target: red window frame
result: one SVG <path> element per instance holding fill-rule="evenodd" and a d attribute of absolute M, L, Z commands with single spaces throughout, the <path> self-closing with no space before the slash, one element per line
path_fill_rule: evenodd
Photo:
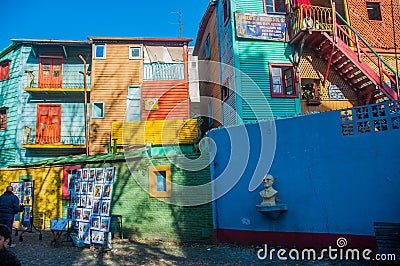
<path fill-rule="evenodd" d="M 4 80 L 9 78 L 10 68 L 10 61 L 7 60 L 7 61 L 0 62 L 0 80 Z"/>
<path fill-rule="evenodd" d="M 8 112 L 8 108 L 6 107 L 1 107 L 0 110 L 0 130 L 4 130 L 7 129 Z"/>
<path fill-rule="evenodd" d="M 298 98 L 298 92 L 295 79 L 295 75 L 294 68 L 292 64 L 278 63 L 270 63 L 269 65 L 270 81 L 271 97 L 276 98 Z M 280 91 L 276 91 L 275 88 L 276 86 L 280 86 Z M 286 75 L 289 72 L 290 76 Z"/>

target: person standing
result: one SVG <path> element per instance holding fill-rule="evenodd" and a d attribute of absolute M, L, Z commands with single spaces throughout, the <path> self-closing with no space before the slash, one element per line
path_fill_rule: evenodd
<path fill-rule="evenodd" d="M 14 220 L 14 215 L 18 213 L 20 208 L 19 205 L 19 200 L 17 196 L 13 194 L 13 187 L 11 186 L 7 186 L 6 189 L 5 193 L 0 196 L 0 224 L 4 224 L 7 225 L 12 231 L 12 228 Z M 12 236 L 11 238 L 12 233 L 11 232 L 9 239 L 9 247 L 15 247 L 15 244 L 12 243 Z"/>

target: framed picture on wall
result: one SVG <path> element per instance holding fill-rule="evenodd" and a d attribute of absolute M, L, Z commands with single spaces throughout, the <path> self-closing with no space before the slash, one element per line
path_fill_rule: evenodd
<path fill-rule="evenodd" d="M 28 182 L 24 182 L 24 185 L 22 194 L 24 194 L 28 196 L 32 196 L 32 182 L 30 181 Z"/>
<path fill-rule="evenodd" d="M 75 193 L 80 194 L 81 190 L 81 182 L 77 180 L 75 182 Z"/>
<path fill-rule="evenodd" d="M 77 178 L 76 174 L 68 174 L 68 190 L 70 191 L 74 191 L 75 187 L 75 182 Z"/>
<path fill-rule="evenodd" d="M 95 215 L 100 215 L 101 205 L 100 206 L 101 202 L 99 199 L 94 199 L 93 202 L 92 214 Z"/>
<path fill-rule="evenodd" d="M 104 232 L 95 230 L 92 230 L 92 237 L 91 239 L 92 243 L 103 244 L 104 244 Z"/>
<path fill-rule="evenodd" d="M 83 180 L 87 180 L 90 181 L 89 174 L 89 169 L 85 168 L 83 169 L 82 170 L 82 178 Z"/>
<path fill-rule="evenodd" d="M 103 200 L 101 203 L 101 208 L 100 215 L 105 216 L 109 216 L 110 210 L 110 200 Z"/>
<path fill-rule="evenodd" d="M 107 169 L 106 167 L 105 174 L 105 183 L 112 183 L 114 178 L 114 167 L 108 167 Z"/>
<path fill-rule="evenodd" d="M 83 221 L 82 210 L 82 208 L 76 208 L 75 211 L 75 220 L 78 221 Z"/>
<path fill-rule="evenodd" d="M 112 185 L 111 183 L 109 184 L 104 184 L 103 189 L 103 199 L 110 199 L 111 197 L 112 189 Z"/>
<path fill-rule="evenodd" d="M 80 198 L 80 202 L 79 206 L 84 207 L 86 207 L 87 203 L 87 196 L 85 195 L 81 195 Z"/>
<path fill-rule="evenodd" d="M 100 225 L 101 219 L 100 221 L 100 216 L 92 216 L 91 225 L 91 229 L 98 230 L 100 230 Z"/>
<path fill-rule="evenodd" d="M 89 180 L 90 181 L 94 181 L 95 179 L 95 170 L 94 168 L 90 168 L 89 170 L 88 168 Z"/>
<path fill-rule="evenodd" d="M 88 222 L 90 221 L 91 213 L 92 210 L 90 209 L 84 208 L 83 211 L 83 215 L 82 219 L 84 222 Z"/>
<path fill-rule="evenodd" d="M 86 208 L 92 208 L 93 206 L 93 196 L 91 195 L 87 195 L 86 204 Z"/>
<path fill-rule="evenodd" d="M 92 182 L 88 182 L 87 187 L 87 193 L 89 194 L 93 194 L 94 190 L 94 183 Z"/>
<path fill-rule="evenodd" d="M 70 220 L 75 220 L 74 216 L 75 210 L 74 212 L 74 207 L 70 206 L 68 207 L 67 208 L 67 219 Z"/>
<path fill-rule="evenodd" d="M 100 184 L 96 184 L 94 187 L 94 198 L 101 198 L 102 196 L 102 190 L 103 186 Z"/>
<path fill-rule="evenodd" d="M 22 221 L 24 222 L 28 222 L 29 224 L 30 220 L 31 214 L 30 206 L 25 206 L 24 209 L 23 213 L 23 217 Z"/>
<path fill-rule="evenodd" d="M 88 182 L 82 182 L 81 185 L 81 194 L 87 194 L 88 190 Z"/>
<path fill-rule="evenodd" d="M 103 183 L 104 173 L 104 169 L 102 168 L 96 168 L 95 182 L 98 183 Z"/>
<path fill-rule="evenodd" d="M 106 232 L 110 231 L 109 230 L 110 222 L 110 217 L 101 217 L 101 221 L 100 230 Z"/>
<path fill-rule="evenodd" d="M 82 181 L 83 179 L 82 173 L 82 169 L 77 169 L 76 172 L 76 178 L 78 181 Z"/>
<path fill-rule="evenodd" d="M 10 185 L 11 186 L 13 187 L 13 193 L 17 195 L 17 194 L 21 194 L 21 192 L 23 184 L 22 182 L 11 182 Z"/>

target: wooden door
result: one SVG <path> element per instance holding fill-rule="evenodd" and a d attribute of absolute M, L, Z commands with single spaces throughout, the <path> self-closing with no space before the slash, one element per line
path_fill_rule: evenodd
<path fill-rule="evenodd" d="M 59 143 L 61 140 L 60 132 L 61 134 L 61 105 L 57 104 L 58 105 L 39 104 L 37 107 L 37 114 L 36 137 L 36 144 L 50 144 Z"/>
<path fill-rule="evenodd" d="M 47 56 L 42 56 L 44 57 L 40 57 L 39 74 L 39 88 L 61 88 L 62 86 L 62 70 L 63 58 L 60 56 L 53 56 L 55 57 Z"/>

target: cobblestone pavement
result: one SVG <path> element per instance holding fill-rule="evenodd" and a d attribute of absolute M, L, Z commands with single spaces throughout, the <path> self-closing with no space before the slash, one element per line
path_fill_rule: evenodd
<path fill-rule="evenodd" d="M 72 246 L 72 242 L 65 242 L 58 246 L 51 245 L 50 243 L 53 238 L 50 231 L 43 231 L 43 239 L 39 241 L 39 233 L 23 233 L 23 242 L 18 242 L 18 237 L 14 237 L 14 242 L 18 245 L 11 250 L 19 257 L 23 265 L 163 265 L 270 265 L 349 265 L 379 265 L 365 262 L 335 261 L 327 261 L 329 260 L 315 262 L 305 261 L 287 261 L 283 262 L 279 261 L 261 260 L 257 258 L 257 248 L 247 246 L 243 246 L 187 243 L 181 244 L 171 242 L 151 241 L 132 239 L 114 239 L 112 242 L 113 250 L 100 252 L 97 257 L 89 247 L 80 248 Z"/>

